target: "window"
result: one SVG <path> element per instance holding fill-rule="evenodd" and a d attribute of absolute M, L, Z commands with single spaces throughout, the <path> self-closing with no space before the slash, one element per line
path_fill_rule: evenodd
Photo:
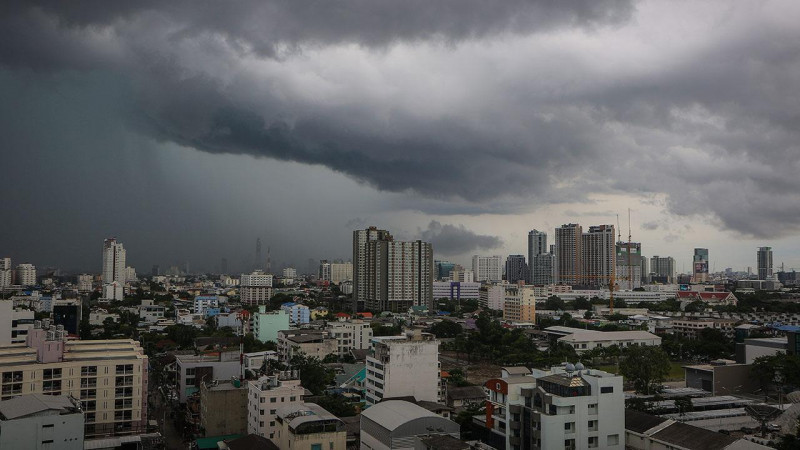
<path fill-rule="evenodd" d="M 262 409 L 259 411 L 259 415 L 262 415 L 263 416 L 265 412 L 266 411 Z"/>
<path fill-rule="evenodd" d="M 316 443 L 311 445 L 311 450 L 322 450 L 322 445 L 318 443 Z"/>
<path fill-rule="evenodd" d="M 277 402 L 277 398 L 276 397 L 272 397 L 271 399 L 270 397 L 270 403 L 275 403 Z"/>
<path fill-rule="evenodd" d="M 608 435 L 607 438 L 607 444 L 608 446 L 619 445 L 619 436 L 618 434 L 614 434 L 612 435 Z"/>
<path fill-rule="evenodd" d="M 43 374 L 43 379 L 45 380 L 49 380 L 57 378 L 61 378 L 62 370 L 62 369 L 58 368 L 60 369 L 44 369 Z"/>
<path fill-rule="evenodd" d="M 588 447 L 590 448 L 594 448 L 598 447 L 598 438 L 596 437 L 589 437 L 588 440 Z"/>
<path fill-rule="evenodd" d="M 270 412 L 271 415 L 275 415 L 276 413 L 276 409 L 271 409 Z"/>
<path fill-rule="evenodd" d="M 290 398 L 290 402 L 292 402 L 296 401 L 296 396 L 291 396 Z"/>
<path fill-rule="evenodd" d="M 613 386 L 604 386 L 606 387 L 601 387 L 601 390 L 600 390 L 602 394 L 611 393 L 615 392 Z"/>

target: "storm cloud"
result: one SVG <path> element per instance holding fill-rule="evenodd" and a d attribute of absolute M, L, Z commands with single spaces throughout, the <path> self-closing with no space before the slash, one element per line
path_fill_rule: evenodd
<path fill-rule="evenodd" d="M 671 215 L 707 219 L 720 228 L 755 237 L 791 236 L 800 230 L 800 143 L 800 30 L 790 18 L 800 13 L 796 1 L 744 2 L 572 1 L 351 1 L 336 2 L 284 1 L 191 2 L 187 1 L 4 2 L 0 9 L 0 68 L 5 92 L 37 92 L 36 101 L 20 96 L 15 100 L 28 133 L 61 133 L 52 140 L 95 131 L 92 116 L 113 123 L 107 142 L 92 145 L 95 153 L 131 144 L 158 149 L 180 147 L 214 155 L 242 155 L 330 170 L 381 192 L 403 194 L 402 207 L 433 215 L 514 214 L 548 204 L 590 204 L 590 194 L 665 195 L 664 210 Z M 441 251 L 467 251 L 468 228 L 430 223 L 424 232 L 439 237 Z M 22 137 L 0 149 L 6 159 L 27 151 L 37 154 L 89 151 L 69 140 L 35 149 Z M 61 121 L 47 111 L 47 96 L 87 117 L 83 122 Z M 18 112 L 5 108 L 0 133 L 19 136 Z M 33 221 L 47 216 L 48 205 L 36 194 Z M 574 210 L 577 217 L 592 217 L 592 210 Z M 151 197 L 143 193 L 139 203 L 151 208 Z M 89 158 L 86 170 L 98 171 Z"/>
<path fill-rule="evenodd" d="M 419 239 L 432 243 L 435 253 L 448 256 L 453 255 L 460 255 L 483 250 L 490 250 L 495 249 L 501 246 L 503 242 L 501 238 L 497 236 L 487 235 L 480 235 L 468 229 L 463 225 L 442 224 L 437 221 L 432 221 L 428 224 L 427 229 L 419 230 Z"/>

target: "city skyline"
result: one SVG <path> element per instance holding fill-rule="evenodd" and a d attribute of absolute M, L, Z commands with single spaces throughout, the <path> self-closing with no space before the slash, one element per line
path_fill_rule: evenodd
<path fill-rule="evenodd" d="M 392 230 L 398 239 L 431 241 L 438 256 L 467 265 L 472 254 L 527 254 L 527 232 L 533 228 L 550 232 L 563 223 L 616 224 L 616 214 L 633 209 L 633 239 L 643 244 L 644 256 L 673 255 L 678 272 L 689 272 L 693 247 L 710 248 L 710 270 L 754 268 L 753 248 L 774 247 L 774 267 L 800 268 L 800 185 L 796 173 L 798 76 L 792 68 L 800 58 L 785 48 L 800 32 L 792 20 L 800 5 L 791 1 L 678 3 L 661 1 L 511 2 L 491 6 L 474 0 L 441 6 L 375 2 L 311 15 L 297 3 L 186 6 L 100 4 L 89 13 L 82 4 L 13 3 L 0 17 L 0 62 L 0 130 L 6 143 L 0 148 L 5 186 L 1 207 L 9 214 L 0 235 L 0 255 L 37 265 L 99 273 L 97 241 L 115 235 L 130 248 L 129 263 L 141 271 L 186 262 L 194 270 L 213 271 L 224 257 L 237 272 L 253 261 L 256 237 L 270 250 L 275 272 L 283 262 L 303 269 L 308 259 L 348 258 L 350 231 L 372 225 Z"/>

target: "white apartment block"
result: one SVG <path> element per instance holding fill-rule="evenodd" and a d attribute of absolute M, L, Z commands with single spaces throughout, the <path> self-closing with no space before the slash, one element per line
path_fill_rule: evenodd
<path fill-rule="evenodd" d="M 457 282 L 470 283 L 475 282 L 475 278 L 473 270 L 451 270 L 448 278 L 452 281 Z"/>
<path fill-rule="evenodd" d="M 362 350 L 369 349 L 371 340 L 373 336 L 373 331 L 369 322 L 357 320 L 345 320 L 328 323 L 326 329 L 337 341 L 338 351 L 339 356 L 344 356 L 348 354 L 351 349 Z"/>
<path fill-rule="evenodd" d="M 276 411 L 283 406 L 302 404 L 305 391 L 298 379 L 284 379 L 278 376 L 266 376 L 256 380 L 248 382 L 248 421 L 247 430 L 248 434 L 255 434 L 270 439 L 274 439 L 278 428 L 276 424 Z"/>
<path fill-rule="evenodd" d="M 136 269 L 130 266 L 126 266 L 124 270 L 125 276 L 125 283 L 129 283 L 137 281 Z"/>
<path fill-rule="evenodd" d="M 472 269 L 474 276 L 476 282 L 500 282 L 503 278 L 503 267 L 504 265 L 502 256 L 484 256 L 474 255 L 472 259 Z"/>
<path fill-rule="evenodd" d="M 480 283 L 474 282 L 440 281 L 434 281 L 432 285 L 433 289 L 433 296 L 434 300 L 438 300 L 442 298 L 453 300 L 480 299 Z"/>
<path fill-rule="evenodd" d="M 139 308 L 139 315 L 141 320 L 148 323 L 154 323 L 165 318 L 166 307 L 162 306 L 153 304 L 153 300 L 143 300 Z"/>
<path fill-rule="evenodd" d="M 36 269 L 34 265 L 26 263 L 18 265 L 16 269 L 17 274 L 16 283 L 23 286 L 34 286 L 36 283 Z"/>
<path fill-rule="evenodd" d="M 366 378 L 366 403 L 371 406 L 386 398 L 410 396 L 419 401 L 438 402 L 441 396 L 440 388 L 439 343 L 432 335 L 415 330 L 412 334 L 405 336 L 373 337 L 372 342 L 372 354 L 367 357 L 366 362 L 367 373 Z"/>
<path fill-rule="evenodd" d="M 89 274 L 79 274 L 77 280 L 77 288 L 79 292 L 91 292 L 93 289 L 93 275 Z"/>
<path fill-rule="evenodd" d="M 284 278 L 287 278 L 292 279 L 297 277 L 297 273 L 296 269 L 288 267 L 283 269 L 282 274 Z"/>
<path fill-rule="evenodd" d="M 64 331 L 36 327 L 30 331 L 26 344 L 0 345 L 0 384 L 2 388 L 2 399 L 28 394 L 68 395 L 80 400 L 85 416 L 85 435 L 90 436 L 109 433 L 138 433 L 144 431 L 147 421 L 147 397 L 148 359 L 138 342 L 129 339 L 76 341 L 63 341 Z"/>
<path fill-rule="evenodd" d="M 501 311 L 504 309 L 505 297 L 505 286 L 501 284 L 495 284 L 493 285 L 488 285 L 481 289 L 480 294 L 479 303 L 481 307 L 485 307 L 497 311 Z"/>
<path fill-rule="evenodd" d="M 102 281 L 105 284 L 111 283 L 115 281 L 124 284 L 126 281 L 126 273 L 125 269 L 126 265 L 126 252 L 122 243 L 117 242 L 116 238 L 109 238 L 104 241 L 103 254 Z"/>
<path fill-rule="evenodd" d="M 13 278 L 12 273 L 11 258 L 5 257 L 0 259 L 0 289 L 7 287 L 12 285 L 12 280 Z"/>
<path fill-rule="evenodd" d="M 13 300 L 0 300 L 0 344 L 25 343 L 28 333 L 34 324 L 34 311 L 26 309 L 15 309 Z"/>
<path fill-rule="evenodd" d="M 352 281 L 353 277 L 353 264 L 348 262 L 346 263 L 330 263 L 330 282 L 338 285 L 339 284 L 344 281 Z"/>
<path fill-rule="evenodd" d="M 250 274 L 242 274 L 240 278 L 240 286 L 239 291 L 241 303 L 247 305 L 259 305 L 268 303 L 272 295 L 273 275 L 267 274 L 260 270 L 257 270 Z"/>
<path fill-rule="evenodd" d="M 63 395 L 59 396 L 36 394 L 30 394 L 17 397 L 0 402 L 0 448 L 6 449 L 31 449 L 42 450 L 56 448 L 60 450 L 84 450 L 84 414 L 79 400 Z"/>
<path fill-rule="evenodd" d="M 309 357 L 322 359 L 331 354 L 338 354 L 338 342 L 329 332 L 317 330 L 293 329 L 277 331 L 277 349 L 282 362 L 289 363 L 295 355 L 304 354 Z"/>

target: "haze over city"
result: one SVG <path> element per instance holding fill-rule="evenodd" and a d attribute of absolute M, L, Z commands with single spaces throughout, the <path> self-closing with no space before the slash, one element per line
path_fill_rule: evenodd
<path fill-rule="evenodd" d="M 396 238 L 432 241 L 436 257 L 467 264 L 472 254 L 524 254 L 529 229 L 550 231 L 564 223 L 615 224 L 618 213 L 627 236 L 627 209 L 631 207 L 633 240 L 642 242 L 644 255 L 673 255 L 679 272 L 690 270 L 693 247 L 710 248 L 710 270 L 753 267 L 756 247 L 773 246 L 776 266 L 800 267 L 798 168 L 799 4 L 791 1 L 638 2 L 621 0 L 585 2 L 357 2 L 344 10 L 328 4 L 246 2 L 198 4 L 194 2 L 95 3 L 5 2 L 0 17 L 0 121 L 4 219 L 0 250 L 15 261 L 97 273 L 102 239 L 115 236 L 126 243 L 129 263 L 142 269 L 188 262 L 193 270 L 214 271 L 224 257 L 235 271 L 249 269 L 257 237 L 271 250 L 273 265 L 306 268 L 308 259 L 352 258 L 351 231 L 371 225 L 392 230 Z"/>

